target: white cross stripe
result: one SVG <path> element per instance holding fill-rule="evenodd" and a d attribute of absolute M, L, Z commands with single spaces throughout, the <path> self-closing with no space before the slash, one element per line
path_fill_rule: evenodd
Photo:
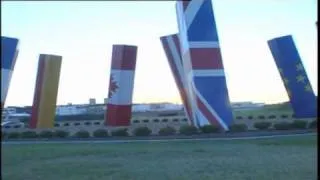
<path fill-rule="evenodd" d="M 218 48 L 220 47 L 219 42 L 215 41 L 189 41 L 189 48 Z"/>
<path fill-rule="evenodd" d="M 188 5 L 185 12 L 185 20 L 187 25 L 187 29 L 189 29 L 189 27 L 190 27 L 198 12 L 204 2 L 204 0 L 192 0 Z M 181 4 L 182 6 L 182 3 Z"/>
<path fill-rule="evenodd" d="M 207 76 L 225 76 L 225 73 L 223 69 L 214 69 L 212 70 L 193 70 L 190 72 L 194 75 L 192 76 L 202 76 L 200 77 Z"/>

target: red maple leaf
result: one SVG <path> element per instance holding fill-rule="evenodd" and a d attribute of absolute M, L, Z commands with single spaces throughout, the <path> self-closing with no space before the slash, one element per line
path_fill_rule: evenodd
<path fill-rule="evenodd" d="M 108 98 L 111 98 L 113 94 L 114 93 L 115 93 L 118 88 L 119 88 L 116 81 L 114 79 L 113 75 L 111 74 L 109 85 L 110 87 L 109 86 L 109 91 Z"/>

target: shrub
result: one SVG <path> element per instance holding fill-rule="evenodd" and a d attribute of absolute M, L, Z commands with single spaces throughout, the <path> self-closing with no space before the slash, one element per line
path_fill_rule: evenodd
<path fill-rule="evenodd" d="M 73 135 L 76 137 L 81 138 L 89 138 L 90 137 L 90 133 L 89 132 L 84 130 L 81 130 L 77 132 Z"/>
<path fill-rule="evenodd" d="M 3 139 L 7 138 L 7 134 L 8 135 L 6 132 L 2 132 L 1 139 Z"/>
<path fill-rule="evenodd" d="M 123 128 L 121 129 L 113 130 L 111 133 L 112 136 L 128 136 L 127 128 Z"/>
<path fill-rule="evenodd" d="M 201 132 L 206 133 L 215 133 L 220 132 L 220 130 L 219 126 L 213 125 L 205 125 L 201 127 L 200 128 Z"/>
<path fill-rule="evenodd" d="M 271 126 L 271 122 L 256 122 L 255 124 L 254 122 L 254 127 L 257 129 L 261 130 L 265 130 L 269 128 Z"/>
<path fill-rule="evenodd" d="M 190 125 L 185 125 L 181 126 L 179 130 L 180 134 L 189 135 L 196 134 L 198 133 L 198 129 L 194 126 Z"/>
<path fill-rule="evenodd" d="M 99 130 L 95 130 L 93 133 L 93 136 L 96 137 L 108 137 L 108 131 L 104 129 L 97 129 Z"/>
<path fill-rule="evenodd" d="M 172 135 L 176 133 L 176 132 L 175 128 L 168 126 L 167 127 L 161 128 L 158 133 L 160 135 L 164 135 L 164 136 L 168 135 Z"/>
<path fill-rule="evenodd" d="M 246 124 L 234 124 L 229 127 L 230 132 L 244 132 L 248 130 L 248 128 Z"/>
<path fill-rule="evenodd" d="M 168 119 L 162 119 L 162 122 L 168 122 Z"/>
<path fill-rule="evenodd" d="M 310 122 L 308 126 L 308 128 L 313 128 L 311 129 L 317 128 L 317 120 L 313 120 L 315 121 Z"/>
<path fill-rule="evenodd" d="M 134 128 L 133 134 L 136 136 L 149 136 L 151 134 L 151 130 L 147 127 L 139 127 L 135 129 Z"/>
<path fill-rule="evenodd" d="M 21 125 L 14 125 L 14 128 L 21 128 Z"/>
<path fill-rule="evenodd" d="M 277 130 L 287 130 L 292 129 L 292 124 L 287 122 L 278 122 L 280 123 L 276 123 L 272 126 Z"/>
<path fill-rule="evenodd" d="M 267 118 L 270 119 L 275 119 L 277 117 L 275 115 L 271 115 Z"/>
<path fill-rule="evenodd" d="M 75 126 L 79 126 L 81 124 L 79 122 L 75 122 L 74 125 Z"/>
<path fill-rule="evenodd" d="M 83 124 L 87 125 L 91 125 L 91 122 L 86 122 Z"/>
<path fill-rule="evenodd" d="M 18 138 L 22 135 L 18 132 L 10 132 L 7 137 L 10 139 L 13 139 Z"/>
<path fill-rule="evenodd" d="M 22 132 L 21 135 L 22 138 L 37 138 L 38 136 L 36 132 L 32 131 L 24 131 L 26 132 Z"/>
<path fill-rule="evenodd" d="M 305 129 L 307 126 L 307 122 L 302 120 L 296 120 L 292 122 L 291 125 L 293 129 Z"/>
<path fill-rule="evenodd" d="M 65 138 L 69 136 L 69 132 L 61 130 L 58 130 L 53 133 L 54 137 L 63 138 Z"/>
<path fill-rule="evenodd" d="M 94 122 L 94 125 L 100 125 L 102 123 L 98 122 Z"/>
<path fill-rule="evenodd" d="M 55 134 L 51 131 L 46 130 L 44 131 L 43 131 L 39 133 L 39 137 L 44 138 L 52 138 L 54 135 Z"/>

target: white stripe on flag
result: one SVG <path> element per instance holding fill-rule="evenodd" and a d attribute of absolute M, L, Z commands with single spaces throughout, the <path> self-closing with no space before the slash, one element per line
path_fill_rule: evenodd
<path fill-rule="evenodd" d="M 199 109 L 198 107 L 197 110 L 197 114 L 199 118 L 199 122 L 200 126 L 209 125 L 210 125 L 210 122 L 208 120 Z"/>
<path fill-rule="evenodd" d="M 187 75 L 189 81 L 193 81 L 193 78 L 196 77 L 220 77 L 218 76 L 222 77 L 225 76 L 224 70 L 222 69 L 218 69 L 216 70 L 193 70 L 188 73 L 188 77 Z"/>
<path fill-rule="evenodd" d="M 193 76 L 201 77 L 212 76 L 225 76 L 224 70 L 222 69 L 214 69 L 212 70 L 192 70 L 191 72 Z"/>
<path fill-rule="evenodd" d="M 4 103 L 4 101 L 7 95 L 9 87 L 12 74 L 12 70 L 8 69 L 3 69 L 2 67 L 1 72 L 1 102 Z"/>
<path fill-rule="evenodd" d="M 175 62 L 175 67 L 177 68 L 178 72 L 179 78 L 182 82 L 182 83 L 185 88 L 185 79 L 183 75 L 183 67 L 181 61 L 181 56 L 179 54 L 178 48 L 176 46 L 172 37 L 173 36 L 169 36 L 168 38 L 167 36 L 167 40 L 169 48 L 170 49 L 173 56 L 174 64 Z"/>
<path fill-rule="evenodd" d="M 194 19 L 196 16 L 199 10 L 204 2 L 204 0 L 192 0 L 189 4 L 185 12 L 185 18 L 187 26 L 187 29 L 189 29 L 189 28 L 194 20 Z"/>
<path fill-rule="evenodd" d="M 220 46 L 219 47 L 219 42 L 215 41 L 189 41 L 189 48 L 219 48 Z"/>
<path fill-rule="evenodd" d="M 195 86 L 193 82 L 192 85 L 196 94 L 196 95 L 202 102 L 206 107 L 219 123 L 223 128 L 223 129 L 227 131 L 228 130 L 229 130 L 228 126 L 226 125 L 220 117 L 215 111 L 215 110 L 211 108 L 211 107 L 205 99 L 200 93 Z"/>
<path fill-rule="evenodd" d="M 129 70 L 111 70 L 111 74 L 113 77 L 113 81 L 116 83 L 117 87 L 116 91 L 114 92 L 113 93 L 111 97 L 108 101 L 108 104 L 119 105 L 128 105 L 132 104 L 132 97 L 134 81 L 134 75 L 135 71 Z M 111 85 L 110 83 L 109 86 Z"/>

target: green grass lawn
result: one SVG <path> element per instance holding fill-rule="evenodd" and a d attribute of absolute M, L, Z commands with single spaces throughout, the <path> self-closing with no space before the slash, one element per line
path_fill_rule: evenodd
<path fill-rule="evenodd" d="M 52 144 L 18 145 L 2 145 L 2 180 L 104 180 L 198 180 L 198 179 L 209 180 L 315 180 L 317 172 L 317 153 L 316 136 L 311 135 L 300 137 L 285 137 L 273 139 L 247 140 L 211 141 L 161 142 L 144 142 L 109 144 Z"/>

